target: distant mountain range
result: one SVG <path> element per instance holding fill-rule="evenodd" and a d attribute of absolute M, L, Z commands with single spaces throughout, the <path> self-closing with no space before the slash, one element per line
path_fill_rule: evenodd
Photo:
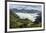
<path fill-rule="evenodd" d="M 42 13 L 40 11 L 32 9 L 31 10 L 27 10 L 21 9 L 22 10 L 14 9 L 15 8 L 11 9 L 12 11 L 24 13 Z"/>

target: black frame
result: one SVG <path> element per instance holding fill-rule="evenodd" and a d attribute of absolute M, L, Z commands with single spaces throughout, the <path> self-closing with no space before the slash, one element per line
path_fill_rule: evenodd
<path fill-rule="evenodd" d="M 44 13 L 43 11 L 44 15 L 44 20 L 43 18 L 44 22 L 44 29 L 38 30 L 30 30 L 18 31 L 9 31 L 12 32 L 23 32 L 34 31 L 41 31 L 45 30 L 45 3 L 43 2 L 36 2 L 24 1 L 5 1 L 5 33 L 7 32 L 7 2 L 18 2 L 29 3 L 33 3 L 44 4 L 43 8 L 44 6 L 43 10 L 44 8 Z"/>

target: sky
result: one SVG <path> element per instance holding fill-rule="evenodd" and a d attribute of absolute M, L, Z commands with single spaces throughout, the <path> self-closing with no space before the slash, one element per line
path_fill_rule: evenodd
<path fill-rule="evenodd" d="M 9 5 L 10 9 L 16 8 L 15 9 L 21 10 L 22 9 L 27 10 L 31 10 L 32 9 L 42 11 L 42 9 L 41 5 L 23 5 L 15 4 L 11 4 Z"/>

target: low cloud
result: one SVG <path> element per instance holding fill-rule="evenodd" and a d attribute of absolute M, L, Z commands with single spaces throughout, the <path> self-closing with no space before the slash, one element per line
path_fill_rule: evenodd
<path fill-rule="evenodd" d="M 30 13 L 15 13 L 22 19 L 26 19 L 26 18 L 32 21 L 33 22 L 34 22 L 37 16 L 40 16 L 36 14 L 38 13 L 32 13 L 34 14 Z"/>

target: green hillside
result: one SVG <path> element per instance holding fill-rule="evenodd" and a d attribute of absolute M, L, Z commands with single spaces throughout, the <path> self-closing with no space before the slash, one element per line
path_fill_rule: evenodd
<path fill-rule="evenodd" d="M 41 27 L 41 23 L 34 23 L 30 20 L 26 19 L 28 18 L 24 19 L 20 19 L 18 15 L 17 17 L 16 13 L 15 15 L 14 12 L 10 10 L 10 23 L 9 21 L 10 25 L 10 28 L 28 28 L 37 27 Z"/>

